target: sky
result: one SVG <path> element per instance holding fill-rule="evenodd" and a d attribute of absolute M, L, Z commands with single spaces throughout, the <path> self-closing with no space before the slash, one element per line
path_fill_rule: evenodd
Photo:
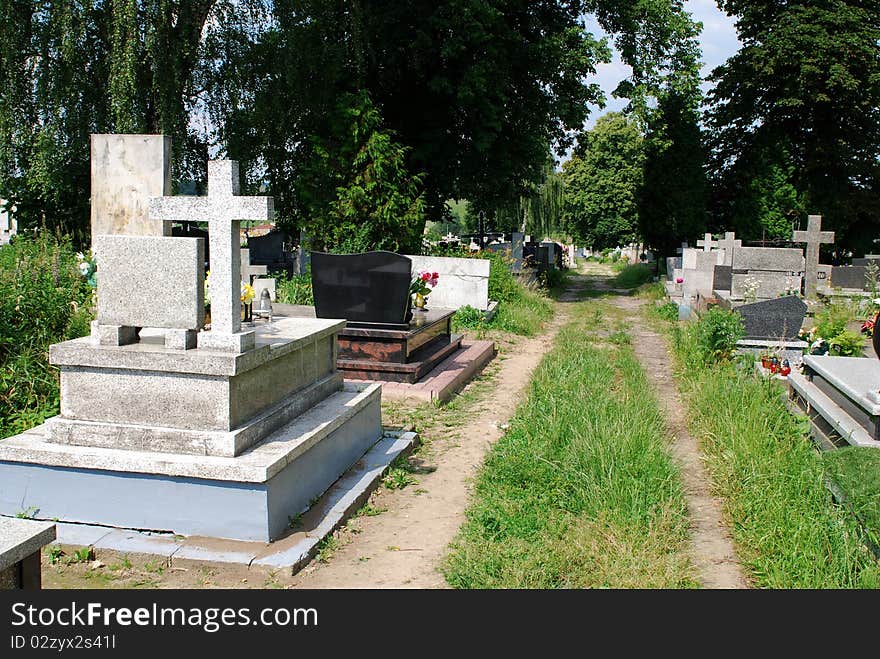
<path fill-rule="evenodd" d="M 701 73 L 704 78 L 717 66 L 723 63 L 738 50 L 740 45 L 734 27 L 734 20 L 719 10 L 714 0 L 686 0 L 684 4 L 686 11 L 690 12 L 694 19 L 703 23 L 703 28 L 700 38 L 703 65 Z M 597 70 L 597 81 L 605 92 L 607 104 L 604 110 L 593 107 L 586 127 L 591 128 L 598 117 L 606 112 L 620 110 L 626 105 L 626 100 L 612 98 L 611 93 L 621 81 L 631 73 L 631 69 L 620 61 L 619 55 L 615 50 L 612 63 L 598 65 Z M 600 36 L 605 34 L 594 21 L 589 23 L 594 33 Z M 707 82 L 703 84 L 704 93 L 710 88 Z"/>

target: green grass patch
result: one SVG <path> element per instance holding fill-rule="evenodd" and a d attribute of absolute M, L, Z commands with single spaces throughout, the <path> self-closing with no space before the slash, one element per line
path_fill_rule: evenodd
<path fill-rule="evenodd" d="M 683 331 L 673 326 L 679 378 L 690 410 L 691 430 L 699 439 L 716 494 L 721 496 L 740 558 L 756 586 L 766 588 L 859 588 L 880 586 L 880 566 L 869 551 L 857 520 L 842 507 L 835 504 L 825 484 L 825 464 L 806 435 L 808 424 L 805 418 L 791 415 L 786 406 L 782 387 L 776 381 L 758 378 L 751 369 L 729 362 L 695 368 L 694 356 L 703 352 L 698 344 L 699 331 Z"/>
<path fill-rule="evenodd" d="M 875 547 L 880 547 L 880 451 L 870 447 L 847 447 L 822 454 L 829 477 L 846 495 L 846 503 L 859 520 Z"/>
<path fill-rule="evenodd" d="M 637 288 L 651 281 L 655 274 L 653 267 L 643 264 L 626 265 L 617 275 L 614 280 L 614 288 L 631 289 Z"/>
<path fill-rule="evenodd" d="M 443 566 L 447 581 L 456 588 L 692 587 L 696 586 L 686 554 L 688 539 L 686 511 L 679 477 L 664 447 L 665 425 L 642 369 L 628 346 L 598 348 L 587 331 L 603 319 L 596 306 L 585 303 L 576 308 L 574 321 L 562 330 L 555 347 L 544 359 L 535 374 L 527 400 L 516 413 L 505 436 L 494 445 L 478 477 L 474 497 L 465 522 Z"/>

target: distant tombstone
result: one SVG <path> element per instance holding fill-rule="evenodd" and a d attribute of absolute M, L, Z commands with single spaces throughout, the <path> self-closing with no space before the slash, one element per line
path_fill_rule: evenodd
<path fill-rule="evenodd" d="M 714 268 L 714 277 L 712 289 L 714 291 L 731 291 L 732 281 L 732 267 L 725 265 L 716 265 Z"/>
<path fill-rule="evenodd" d="M 11 218 L 5 206 L 6 202 L 0 198 L 0 245 L 8 244 L 17 231 L 17 224 L 15 220 Z"/>
<path fill-rule="evenodd" d="M 718 248 L 724 251 L 724 258 L 723 265 L 732 267 L 735 249 L 742 247 L 742 241 L 735 239 L 735 232 L 725 232 L 724 238 L 718 241 Z"/>
<path fill-rule="evenodd" d="M 714 247 L 718 247 L 719 243 L 713 240 L 713 237 L 711 233 L 704 233 L 704 239 L 696 241 L 697 246 L 703 248 L 703 251 L 708 252 Z"/>
<path fill-rule="evenodd" d="M 797 339 L 805 317 L 807 308 L 806 304 L 797 296 L 790 295 L 774 299 L 739 306 L 734 309 L 742 317 L 745 328 L 744 339 L 759 340 L 766 340 L 793 341 Z"/>
<path fill-rule="evenodd" d="M 266 266 L 271 269 L 287 269 L 293 264 L 293 255 L 285 250 L 286 237 L 282 231 L 276 230 L 262 236 L 249 237 L 248 246 L 251 264 Z"/>
<path fill-rule="evenodd" d="M 850 289 L 863 291 L 868 290 L 866 278 L 867 268 L 864 266 L 853 265 L 855 266 L 833 266 L 831 269 L 831 278 L 830 287 L 835 288 Z"/>
<path fill-rule="evenodd" d="M 157 222 L 149 217 L 148 200 L 152 197 L 172 194 L 171 161 L 171 138 L 161 135 L 93 134 L 91 138 L 91 196 L 90 200 L 92 245 L 98 235 L 134 235 L 171 236 L 171 221 Z"/>
<path fill-rule="evenodd" d="M 818 281 L 817 274 L 818 270 L 820 245 L 833 243 L 835 239 L 835 232 L 821 231 L 821 215 L 808 215 L 808 227 L 806 231 L 794 231 L 792 238 L 793 242 L 803 242 L 807 243 L 805 266 L 804 293 L 806 297 L 812 298 L 816 296 Z"/>
<path fill-rule="evenodd" d="M 866 266 L 872 263 L 880 267 L 880 256 L 874 255 L 867 255 L 861 258 L 857 257 L 852 259 L 852 266 Z"/>
<path fill-rule="evenodd" d="M 511 237 L 511 255 L 514 262 L 512 268 L 514 272 L 521 272 L 524 257 L 523 252 L 524 234 L 519 232 L 514 232 Z"/>
<path fill-rule="evenodd" d="M 793 248 L 739 247 L 734 252 L 732 270 L 731 297 L 737 300 L 745 299 L 751 280 L 757 283 L 756 299 L 771 299 L 792 291 L 800 292 L 805 260 L 801 249 Z"/>
<path fill-rule="evenodd" d="M 241 281 L 247 283 L 251 283 L 253 277 L 258 276 L 264 276 L 268 274 L 266 265 L 252 265 L 250 258 L 250 248 L 241 248 Z"/>
<path fill-rule="evenodd" d="M 410 301 L 410 286 L 412 279 L 412 261 L 407 257 L 384 250 L 359 254 L 331 254 L 320 252 L 311 252 L 312 278 L 316 316 L 320 318 L 335 318 L 348 320 L 349 326 L 377 326 L 408 327 L 408 316 Z"/>

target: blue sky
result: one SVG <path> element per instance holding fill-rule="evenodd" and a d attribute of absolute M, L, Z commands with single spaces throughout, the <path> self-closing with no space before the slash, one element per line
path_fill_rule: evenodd
<path fill-rule="evenodd" d="M 703 28 L 700 38 L 703 65 L 702 74 L 704 79 L 711 70 L 725 61 L 739 49 L 739 44 L 734 27 L 734 20 L 719 10 L 714 0 L 685 0 L 685 9 L 692 14 L 694 19 L 703 23 Z M 607 99 L 607 104 L 604 110 L 593 107 L 587 126 L 592 127 L 598 117 L 605 112 L 623 109 L 626 104 L 625 100 L 615 99 L 611 95 L 617 84 L 631 73 L 630 68 L 622 63 L 616 51 L 613 60 L 610 64 L 603 64 L 597 67 L 597 81 L 605 92 Z M 597 35 L 605 34 L 591 21 L 591 26 Z M 708 89 L 708 84 L 704 83 L 704 91 Z"/>

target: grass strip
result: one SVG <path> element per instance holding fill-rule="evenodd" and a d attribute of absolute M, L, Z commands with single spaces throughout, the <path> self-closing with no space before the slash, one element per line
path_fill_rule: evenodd
<path fill-rule="evenodd" d="M 727 364 L 693 368 L 693 355 L 699 352 L 693 324 L 686 329 L 671 324 L 678 365 L 677 371 L 689 409 L 692 432 L 700 441 L 716 494 L 722 497 L 741 561 L 747 567 L 754 586 L 765 588 L 874 588 L 880 586 L 880 566 L 866 547 L 864 535 L 856 519 L 835 503 L 825 485 L 826 474 L 822 458 L 807 437 L 808 421 L 787 411 L 782 387 L 775 381 L 759 378 L 750 368 Z"/>
<path fill-rule="evenodd" d="M 847 447 L 822 454 L 829 477 L 845 493 L 846 503 L 862 524 L 866 533 L 876 549 L 880 549 L 880 450 L 870 447 Z"/>
<path fill-rule="evenodd" d="M 506 434 L 493 447 L 476 481 L 474 499 L 443 569 L 450 585 L 461 588 L 580 588 L 587 587 L 644 588 L 695 587 L 687 555 L 688 527 L 680 478 L 664 446 L 665 422 L 630 346 L 595 343 L 597 325 L 604 320 L 598 303 L 582 303 L 574 310 L 574 320 L 561 331 L 555 346 L 537 369 L 527 398 L 515 415 Z"/>

